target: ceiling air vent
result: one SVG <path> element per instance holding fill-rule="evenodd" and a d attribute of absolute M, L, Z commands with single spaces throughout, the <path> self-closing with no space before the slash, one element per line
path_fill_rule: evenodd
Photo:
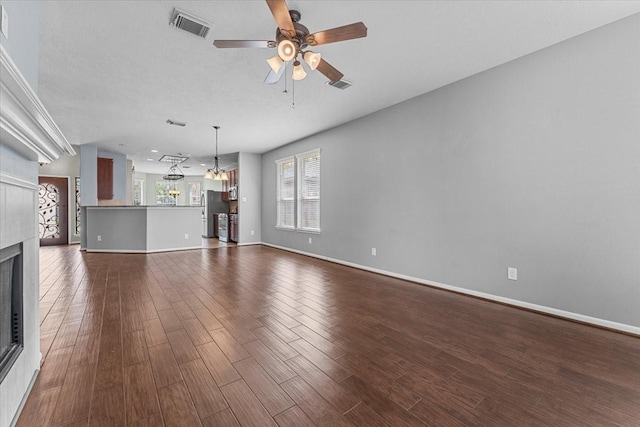
<path fill-rule="evenodd" d="M 200 18 L 198 18 L 186 12 L 176 8 L 174 8 L 171 18 L 170 24 L 178 28 L 205 39 L 211 27 L 210 23 Z"/>
<path fill-rule="evenodd" d="M 336 82 L 329 81 L 325 84 L 335 87 L 342 90 L 346 89 L 352 86 L 354 84 L 344 79 L 340 79 L 342 80 L 334 81 Z"/>

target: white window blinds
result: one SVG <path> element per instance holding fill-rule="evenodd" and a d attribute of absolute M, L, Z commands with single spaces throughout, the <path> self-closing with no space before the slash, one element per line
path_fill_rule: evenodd
<path fill-rule="evenodd" d="M 320 150 L 313 151 L 297 155 L 298 171 L 297 196 L 297 225 L 300 230 L 320 232 Z"/>
<path fill-rule="evenodd" d="M 295 217 L 294 213 L 295 201 L 295 165 L 293 156 L 288 158 L 276 161 L 277 167 L 277 220 L 276 227 L 295 229 Z"/>

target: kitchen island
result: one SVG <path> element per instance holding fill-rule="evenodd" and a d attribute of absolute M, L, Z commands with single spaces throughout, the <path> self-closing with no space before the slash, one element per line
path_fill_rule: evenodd
<path fill-rule="evenodd" d="M 194 249 L 202 248 L 201 228 L 202 224 L 202 207 L 198 206 L 88 206 L 81 209 L 81 249 L 89 252 L 148 253 Z"/>

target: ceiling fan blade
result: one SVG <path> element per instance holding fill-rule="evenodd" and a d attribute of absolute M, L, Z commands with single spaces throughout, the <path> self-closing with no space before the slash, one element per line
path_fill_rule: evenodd
<path fill-rule="evenodd" d="M 286 66 L 283 64 L 280 68 L 278 72 L 279 73 L 276 73 L 272 70 L 270 70 L 266 77 L 264 81 L 265 84 L 267 84 L 271 85 L 277 83 L 281 77 L 284 73 Z"/>
<path fill-rule="evenodd" d="M 278 44 L 274 41 L 266 40 L 214 40 L 213 45 L 219 48 L 275 48 Z"/>
<path fill-rule="evenodd" d="M 344 75 L 339 71 L 322 58 L 315 70 L 320 72 L 328 78 L 331 82 L 335 82 L 341 80 Z"/>
<path fill-rule="evenodd" d="M 367 36 L 367 27 L 361 22 L 355 23 L 339 27 L 310 34 L 306 36 L 306 41 L 309 45 L 314 46 L 348 40 L 365 37 Z"/>
<path fill-rule="evenodd" d="M 285 36 L 289 38 L 293 37 L 296 33 L 291 18 L 287 4 L 285 0 L 266 0 L 266 1 L 277 24 L 279 28 L 281 33 Z"/>

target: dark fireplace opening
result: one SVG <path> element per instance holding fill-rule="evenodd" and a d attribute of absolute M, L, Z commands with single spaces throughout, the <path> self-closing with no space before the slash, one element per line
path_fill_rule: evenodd
<path fill-rule="evenodd" d="M 22 305 L 23 301 L 22 244 L 16 244 L 0 250 L 0 383 L 4 379 L 23 348 L 23 320 Z"/>

